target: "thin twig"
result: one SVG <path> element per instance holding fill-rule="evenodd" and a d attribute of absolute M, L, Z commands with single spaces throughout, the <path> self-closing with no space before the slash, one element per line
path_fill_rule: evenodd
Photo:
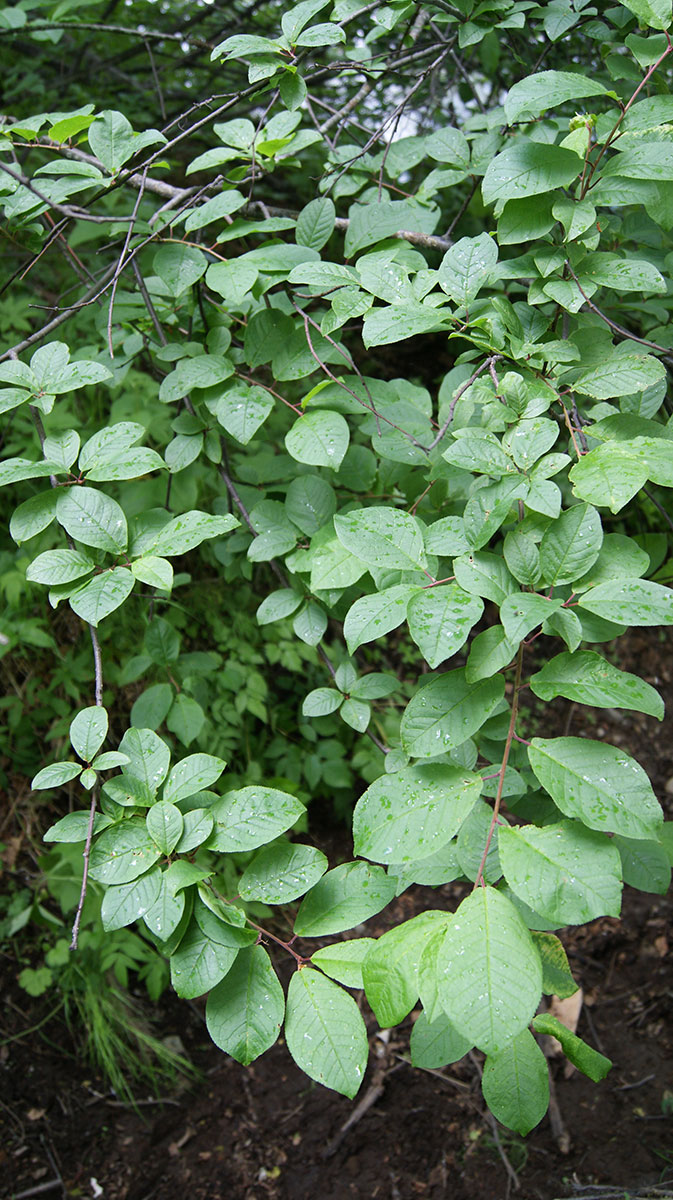
<path fill-rule="evenodd" d="M 568 271 L 576 283 L 581 294 L 588 307 L 594 312 L 613 330 L 629 340 L 636 342 L 670 357 L 672 349 L 636 335 L 612 320 L 600 309 L 593 302 L 583 289 L 577 276 L 567 259 L 565 265 Z"/>
<path fill-rule="evenodd" d="M 112 286 L 109 303 L 107 329 L 107 336 L 110 358 L 114 359 L 114 350 L 112 338 L 113 311 L 118 281 L 126 263 L 126 255 L 133 232 L 138 212 L 145 191 L 145 179 L 143 175 L 142 185 L 139 189 L 132 215 L 112 282 Z"/>
<path fill-rule="evenodd" d="M 521 642 L 517 655 L 509 726 L 500 769 L 495 800 L 490 827 L 474 885 L 474 890 L 482 883 L 484 870 L 489 850 L 495 829 L 501 804 L 505 777 L 510 750 L 514 735 L 518 709 L 518 699 L 521 682 L 524 646 Z"/>
<path fill-rule="evenodd" d="M 502 358 L 502 355 L 494 355 L 485 360 L 461 386 L 457 390 L 451 402 L 447 417 L 437 434 L 435 438 L 426 449 L 429 452 L 433 450 L 443 438 L 451 424 L 458 401 L 467 390 L 486 369 L 490 369 L 494 364 Z"/>

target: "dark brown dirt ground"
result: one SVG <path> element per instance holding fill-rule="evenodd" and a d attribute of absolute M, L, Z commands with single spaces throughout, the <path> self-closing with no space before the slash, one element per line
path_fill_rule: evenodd
<path fill-rule="evenodd" d="M 314 1200 L 495 1200 L 517 1194 L 527 1200 L 552 1200 L 573 1195 L 608 1200 L 659 1184 L 656 1194 L 673 1197 L 673 963 L 670 897 L 646 896 L 625 888 L 623 920 L 605 919 L 563 935 L 573 971 L 586 994 L 577 1032 L 614 1060 L 613 1070 L 600 1086 L 554 1065 L 557 1112 L 570 1148 L 548 1118 L 524 1141 L 487 1120 L 479 1091 L 479 1056 L 435 1073 L 416 1071 L 407 1064 L 408 1026 L 392 1031 L 387 1043 L 373 1035 L 369 1073 L 359 1097 L 353 1103 L 311 1083 L 294 1067 L 282 1042 L 246 1071 L 211 1045 L 203 1025 L 201 1001 L 189 1006 L 167 994 L 159 1004 L 159 1036 L 178 1034 L 193 1062 L 203 1071 L 203 1082 L 162 1098 L 141 1103 L 137 1112 L 122 1106 L 82 1060 L 76 1042 L 58 1016 L 33 1035 L 15 1037 L 44 1018 L 53 1000 L 31 1000 L 18 988 L 16 963 L 9 957 L 0 958 L 0 983 L 5 1001 L 0 1020 L 0 1196 L 94 1197 L 104 1200 Z M 670 818 L 673 813 L 673 727 L 642 716 L 604 711 L 585 732 L 628 749 L 648 771 Z M 673 712 L 672 638 L 664 645 L 656 631 L 633 631 L 620 645 L 620 662 L 659 687 Z M 369 925 L 372 933 L 427 906 L 456 905 L 451 887 L 437 891 L 422 888 L 397 900 L 397 912 Z M 559 700 L 551 708 L 559 732 L 582 733 L 579 710 Z M 349 853 L 343 834 L 325 834 L 331 852 Z"/>

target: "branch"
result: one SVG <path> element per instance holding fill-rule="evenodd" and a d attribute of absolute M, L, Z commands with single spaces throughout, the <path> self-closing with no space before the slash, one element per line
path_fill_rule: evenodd
<path fill-rule="evenodd" d="M 83 876 L 78 904 L 72 930 L 70 950 L 74 952 L 77 948 L 82 911 L 87 890 L 89 861 L 98 797 L 98 786 L 94 785 L 92 792 L 87 833 L 83 855 Z M 95 627 L 87 622 L 91 638 L 94 664 L 94 681 L 95 704 L 102 707 L 103 701 L 103 682 L 102 657 L 100 645 Z M 30 406 L 31 412 L 41 446 L 44 452 L 45 432 L 39 412 L 34 406 Z M 50 476 L 50 483 L 53 488 L 59 486 L 54 476 Z M 10 357 L 14 358 L 15 354 L 9 352 Z M 72 544 L 68 538 L 72 549 Z"/>
<path fill-rule="evenodd" d="M 498 777 L 498 783 L 491 823 L 485 846 L 477 874 L 473 891 L 483 882 L 483 873 L 501 805 L 504 782 L 509 755 L 514 734 L 518 710 L 518 698 L 521 685 L 524 646 L 523 641 L 519 647 L 516 660 L 516 667 L 509 727 Z"/>
<path fill-rule="evenodd" d="M 594 312 L 612 329 L 624 337 L 661 353 L 667 357 L 671 358 L 671 348 L 664 347 L 652 341 L 640 337 L 613 321 L 596 306 L 582 288 L 578 278 L 566 258 L 565 266 L 576 283 L 581 294 L 589 308 Z"/>
<path fill-rule="evenodd" d="M 443 438 L 451 423 L 458 402 L 462 396 L 467 390 L 486 369 L 491 369 L 497 361 L 501 359 L 503 355 L 493 355 L 486 360 L 477 368 L 465 383 L 461 385 L 455 394 L 451 402 L 448 415 L 432 443 L 426 448 L 428 452 L 432 451 L 439 443 Z"/>

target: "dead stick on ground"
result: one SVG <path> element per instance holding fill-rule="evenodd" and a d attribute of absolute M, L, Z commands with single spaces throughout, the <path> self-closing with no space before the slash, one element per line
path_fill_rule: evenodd
<path fill-rule="evenodd" d="M 386 1078 L 395 1071 L 399 1069 L 400 1064 L 389 1068 L 379 1067 L 374 1072 L 372 1082 L 367 1091 L 341 1128 L 322 1153 L 322 1159 L 328 1159 L 336 1153 L 350 1129 L 356 1125 L 382 1096 Z"/>

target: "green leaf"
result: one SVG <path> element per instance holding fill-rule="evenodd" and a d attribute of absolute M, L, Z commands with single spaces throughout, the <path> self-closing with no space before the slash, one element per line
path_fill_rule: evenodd
<path fill-rule="evenodd" d="M 485 284 L 490 281 L 497 263 L 498 255 L 497 245 L 492 237 L 485 232 L 476 237 L 459 239 L 444 255 L 438 271 L 439 285 L 455 303 L 466 306 L 474 299 Z"/>
<path fill-rule="evenodd" d="M 409 601 L 417 593 L 418 589 L 407 585 L 397 585 L 356 600 L 347 613 L 344 624 L 344 634 L 346 638 L 348 649 L 351 654 L 361 645 L 383 636 L 400 625 L 405 620 Z"/>
<path fill-rule="evenodd" d="M 105 460 L 111 454 L 127 450 L 142 438 L 146 432 L 144 426 L 136 422 L 125 422 L 113 423 L 96 432 L 84 443 L 79 456 L 79 469 L 84 471 L 94 468 L 99 460 Z"/>
<path fill-rule="evenodd" d="M 249 387 L 239 381 L 213 404 L 213 411 L 218 421 L 228 433 L 243 445 L 247 445 L 273 410 L 274 399 L 271 393 L 261 387 Z"/>
<path fill-rule="evenodd" d="M 302 715 L 309 717 L 320 717 L 328 715 L 336 711 L 341 705 L 344 698 L 342 693 L 333 688 L 318 688 L 310 692 L 305 698 L 302 705 Z"/>
<path fill-rule="evenodd" d="M 514 463 L 505 453 L 498 439 L 492 434 L 485 430 L 469 427 L 464 430 L 457 430 L 452 444 L 443 453 L 443 458 L 450 463 L 465 470 L 498 478 L 515 471 Z"/>
<path fill-rule="evenodd" d="M 646 461 L 634 457 L 629 447 L 609 442 L 593 449 L 576 463 L 569 473 L 574 493 L 578 496 L 593 503 L 609 507 L 612 512 L 618 512 L 644 485 L 649 477 Z"/>
<path fill-rule="evenodd" d="M 160 247 L 154 255 L 153 266 L 155 272 L 166 286 L 173 297 L 178 297 L 202 277 L 208 265 L 205 254 L 197 248 L 176 243 L 168 243 Z"/>
<path fill-rule="evenodd" d="M 566 953 L 560 940 L 552 933 L 537 931 L 532 931 L 532 937 L 541 959 L 543 972 L 542 990 L 545 995 L 555 995 L 562 999 L 575 994 L 578 990 L 578 986 L 571 974 Z"/>
<path fill-rule="evenodd" d="M 364 248 L 393 235 L 404 229 L 419 228 L 420 209 L 403 201 L 399 202 L 380 201 L 366 204 L 353 204 L 349 210 L 349 223 L 345 238 L 345 257 L 351 259 Z"/>
<path fill-rule="evenodd" d="M 582 262 L 582 276 L 600 286 L 609 287 L 619 292 L 637 291 L 658 292 L 666 292 L 666 284 L 664 278 L 653 264 L 644 259 L 623 258 L 615 254 L 598 252 L 591 255 Z"/>
<path fill-rule="evenodd" d="M 312 201 L 303 208 L 298 216 L 295 236 L 297 243 L 308 246 L 315 250 L 321 250 L 329 239 L 335 227 L 335 209 L 333 201 L 328 197 L 322 197 Z"/>
<path fill-rule="evenodd" d="M 435 677 L 412 697 L 402 717 L 401 728 L 402 744 L 409 755 L 421 758 L 432 757 L 461 745 L 480 728 L 498 705 L 504 694 L 504 681 L 502 677 L 481 680 L 474 684 L 467 683 L 464 669 L 459 669 Z"/>
<path fill-rule="evenodd" d="M 446 517 L 434 522 L 425 530 L 424 537 L 426 550 L 432 554 L 450 557 L 463 554 L 469 549 L 465 536 L 463 519 L 459 517 Z"/>
<path fill-rule="evenodd" d="M 31 781 L 31 790 L 42 790 L 59 787 L 77 776 L 81 773 L 82 767 L 80 763 L 65 761 L 51 764 L 40 770 Z"/>
<path fill-rule="evenodd" d="M 218 780 L 225 768 L 226 764 L 222 759 L 207 754 L 199 753 L 188 756 L 173 767 L 165 783 L 163 796 L 164 800 L 176 805 L 178 801 L 209 787 Z"/>
<path fill-rule="evenodd" d="M 399 688 L 399 680 L 394 676 L 381 673 L 373 672 L 358 678 L 349 688 L 350 695 L 358 699 L 365 700 L 379 699 L 388 696 Z"/>
<path fill-rule="evenodd" d="M 485 552 L 480 552 L 454 558 L 453 566 L 457 582 L 466 592 L 491 600 L 498 605 L 502 604 L 507 595 L 517 591 L 516 584 L 501 556 Z"/>
<path fill-rule="evenodd" d="M 102 706 L 93 706 L 79 711 L 70 725 L 69 733 L 71 744 L 75 751 L 84 762 L 91 763 L 106 738 L 108 730 L 108 714 Z"/>
<path fill-rule="evenodd" d="M 132 127 L 126 117 L 115 111 L 105 111 L 89 127 L 87 135 L 91 149 L 96 156 L 111 173 L 115 173 L 134 152 L 134 136 Z"/>
<path fill-rule="evenodd" d="M 560 187 L 567 187 L 575 180 L 582 168 L 582 160 L 575 152 L 558 146 L 527 140 L 521 140 L 507 147 L 490 162 L 483 180 L 482 189 L 484 203 L 488 205 L 496 201 L 505 201 L 548 192 Z"/>
<path fill-rule="evenodd" d="M 390 863 L 408 863 L 428 857 L 454 837 L 471 810 L 481 791 L 482 782 L 479 776 L 454 766 L 432 764 L 424 766 L 417 766 L 382 776 L 369 786 L 357 803 L 353 817 L 354 853 L 377 862 Z"/>
<path fill-rule="evenodd" d="M 445 1014 L 440 1014 L 431 1023 L 425 1012 L 421 1012 L 412 1029 L 410 1040 L 410 1051 L 412 1064 L 417 1068 L 428 1069 L 436 1069 L 457 1062 L 465 1056 L 472 1047 L 473 1043 L 458 1032 Z"/>
<path fill-rule="evenodd" d="M 343 721 L 354 729 L 359 732 L 365 732 L 369 724 L 371 716 L 371 708 L 369 704 L 359 700 L 348 697 L 344 701 L 340 709 L 340 716 Z"/>
<path fill-rule="evenodd" d="M 227 903 L 215 896 L 206 885 L 200 884 L 194 904 L 194 914 L 197 922 L 203 933 L 212 941 L 228 947 L 239 947 L 248 946 L 257 941 L 258 936 L 255 930 L 247 927 L 245 912 L 232 903 Z"/>
<path fill-rule="evenodd" d="M 130 722 L 133 727 L 153 730 L 159 727 L 164 721 L 172 705 L 174 696 L 172 685 L 166 683 L 153 685 L 143 691 L 136 699 L 131 709 Z"/>
<path fill-rule="evenodd" d="M 333 489 L 327 481 L 315 475 L 302 475 L 292 480 L 287 491 L 285 501 L 285 511 L 290 520 L 305 534 L 311 536 L 324 526 L 336 512 L 336 497 Z"/>
<path fill-rule="evenodd" d="M 497 1053 L 530 1023 L 541 996 L 542 972 L 540 960 L 527 927 L 510 901 L 491 887 L 480 887 L 469 895 L 459 906 L 440 945 L 437 961 L 439 999 L 442 1007 L 458 1031 L 487 1054 Z"/>
<path fill-rule="evenodd" d="M 200 704 L 192 698 L 181 693 L 174 698 L 166 719 L 167 728 L 176 735 L 182 744 L 187 747 L 198 737 L 206 721 L 206 715 Z"/>
<path fill-rule="evenodd" d="M 148 811 L 146 818 L 147 829 L 150 835 L 163 854 L 170 855 L 175 848 L 183 832 L 183 816 L 179 809 L 169 802 L 164 800 L 157 803 Z"/>
<path fill-rule="evenodd" d="M 120 751 L 128 757 L 128 764 L 122 767 L 123 775 L 128 779 L 136 780 L 150 795 L 154 795 L 168 773 L 170 758 L 168 746 L 150 728 L 134 728 L 126 731 L 119 746 Z"/>
<path fill-rule="evenodd" d="M 248 866 L 239 880 L 238 891 L 243 900 L 274 904 L 286 904 L 301 896 L 317 883 L 328 868 L 328 860 L 322 852 L 310 846 L 283 841 L 263 849 Z"/>
<path fill-rule="evenodd" d="M 40 554 L 29 566 L 26 572 L 26 578 L 31 581 L 52 586 L 68 583 L 91 573 L 96 565 L 93 560 L 76 550 L 52 550 Z"/>
<path fill-rule="evenodd" d="M 579 651 L 574 653 L 563 652 L 552 659 L 539 671 L 530 677 L 530 686 L 535 695 L 546 701 L 560 695 L 575 702 L 592 705 L 601 708 L 624 708 L 646 713 L 662 721 L 664 714 L 664 702 L 656 690 L 637 676 L 620 670 L 594 651 Z"/>
<path fill-rule="evenodd" d="M 111 570 L 104 571 L 71 594 L 70 603 L 73 612 L 91 625 L 97 625 L 118 607 L 131 595 L 135 581 L 130 571 L 123 566 L 116 566 Z"/>
<path fill-rule="evenodd" d="M 12 513 L 9 528 L 11 537 L 19 544 L 41 532 L 50 525 L 54 518 L 56 511 L 57 495 L 55 491 L 50 489 L 34 496 L 20 504 Z"/>
<path fill-rule="evenodd" d="M 191 909 L 187 909 L 185 896 L 184 892 L 175 893 L 170 886 L 169 874 L 167 870 L 161 877 L 161 887 L 155 902 L 145 914 L 143 919 L 147 927 L 163 942 L 167 942 L 176 932 L 180 930 L 181 922 L 188 920 Z"/>
<path fill-rule="evenodd" d="M 88 834 L 90 819 L 90 810 L 84 810 L 69 813 L 51 826 L 43 836 L 44 842 L 54 842 L 71 843 L 84 842 Z M 94 817 L 93 832 L 95 836 L 112 823 L 110 818 L 100 813 L 95 813 Z"/>
<path fill-rule="evenodd" d="M 540 544 L 540 563 L 543 579 L 546 584 L 555 586 L 576 581 L 591 567 L 598 557 L 603 539 L 602 525 L 598 512 L 588 504 L 577 504 L 562 512 L 559 518 L 551 524 L 545 533 Z"/>
<path fill-rule="evenodd" d="M 254 785 L 230 792 L 213 804 L 210 810 L 214 820 L 214 831 L 208 843 L 209 849 L 231 853 L 255 849 L 290 829 L 305 812 L 304 806 L 295 796 L 277 789 Z"/>
<path fill-rule="evenodd" d="M 506 203 L 498 222 L 498 241 L 501 246 L 515 244 L 543 237 L 552 228 L 554 221 L 552 210 L 551 196 L 541 198 L 533 197 L 513 200 Z"/>
<path fill-rule="evenodd" d="M 538 547 L 531 537 L 518 530 L 512 530 L 506 534 L 503 546 L 504 557 L 509 569 L 518 582 L 526 586 L 535 587 L 541 577 L 540 557 Z"/>
<path fill-rule="evenodd" d="M 506 597 L 501 606 L 500 615 L 506 638 L 516 646 L 534 629 L 539 626 L 561 608 L 563 601 L 534 593 L 522 592 Z"/>
<path fill-rule="evenodd" d="M 165 557 L 184 554 L 200 545 L 204 540 L 219 537 L 240 525 L 238 520 L 230 514 L 219 516 L 213 516 L 197 510 L 191 510 L 171 520 L 162 528 L 151 546 L 146 547 L 144 552 L 151 551 L 154 555 Z"/>
<path fill-rule="evenodd" d="M 105 830 L 95 841 L 90 855 L 89 873 L 92 878 L 103 884 L 122 884 L 131 882 L 146 872 L 160 857 L 160 851 L 150 836 L 144 820 L 138 817 L 132 817 Z"/>
<path fill-rule="evenodd" d="M 111 498 L 97 490 L 82 486 L 76 486 L 66 490 L 58 498 L 56 508 L 57 519 L 74 540 L 115 554 L 126 550 L 128 542 L 127 522 L 121 507 Z"/>
<path fill-rule="evenodd" d="M 233 188 L 224 191 L 194 209 L 190 210 L 185 222 L 185 232 L 191 232 L 228 216 L 242 207 L 246 203 L 245 198 L 240 192 Z"/>
<path fill-rule="evenodd" d="M 564 821 L 539 828 L 529 825 L 522 828 L 499 827 L 498 844 L 503 873 L 509 885 L 521 900 L 548 920 L 566 924 L 583 924 L 603 915 L 618 916 L 621 908 L 621 865 L 617 849 L 604 835 L 593 832 L 574 822 Z"/>
<path fill-rule="evenodd" d="M 96 756 L 90 765 L 98 770 L 112 770 L 113 767 L 126 767 L 128 760 L 126 755 L 121 753 L 117 750 L 106 750 L 101 754 Z"/>
<path fill-rule="evenodd" d="M 125 807 L 148 807 L 153 801 L 153 793 L 145 786 L 138 781 L 122 774 L 106 781 L 102 788 L 103 794 L 116 804 Z"/>
<path fill-rule="evenodd" d="M 363 342 L 366 348 L 396 343 L 419 334 L 441 329 L 447 320 L 447 315 L 428 305 L 410 301 L 406 303 L 373 308 L 365 315 L 362 332 Z"/>
<path fill-rule="evenodd" d="M 660 382 L 665 376 L 665 370 L 662 363 L 650 355 L 631 355 L 622 354 L 609 356 L 602 365 L 590 368 L 575 377 L 572 385 L 575 390 L 598 399 L 610 399 L 641 391 Z"/>
<path fill-rule="evenodd" d="M 134 587 L 135 580 L 130 570 L 125 567 L 117 567 L 99 574 L 79 588 L 70 597 L 70 606 L 76 614 L 93 626 L 97 626 L 102 620 L 118 608 L 127 599 Z"/>
<path fill-rule="evenodd" d="M 579 1070 L 595 1082 L 599 1082 L 606 1077 L 612 1065 L 611 1061 L 601 1054 L 589 1047 L 583 1040 L 573 1033 L 555 1017 L 548 1013 L 539 1013 L 533 1020 L 533 1027 L 538 1033 L 556 1038 L 560 1043 L 565 1054 L 571 1063 Z"/>
<path fill-rule="evenodd" d="M 316 466 L 326 466 L 337 470 L 341 464 L 349 444 L 349 429 L 344 417 L 339 413 L 326 410 L 311 410 L 298 419 L 285 437 L 286 450 L 296 461 Z"/>
<path fill-rule="evenodd" d="M 536 117 L 550 109 L 568 101 L 606 94 L 606 89 L 601 83 L 579 74 L 553 70 L 549 70 L 528 76 L 513 86 L 505 99 L 504 107 L 507 123 L 512 124 L 524 117 Z"/>
<path fill-rule="evenodd" d="M 268 595 L 262 602 L 256 612 L 257 621 L 261 625 L 268 624 L 292 615 L 299 607 L 303 600 L 302 595 L 290 588 L 282 588 Z"/>
<path fill-rule="evenodd" d="M 135 560 L 131 564 L 131 571 L 134 577 L 149 586 L 162 591 L 170 592 L 173 584 L 173 568 L 167 560 L 158 556 L 148 555 Z"/>
<path fill-rule="evenodd" d="M 311 646 L 315 646 L 322 640 L 327 628 L 327 615 L 323 609 L 313 601 L 308 601 L 295 617 L 293 623 L 293 631 L 300 640 Z"/>
<path fill-rule="evenodd" d="M 234 963 L 223 980 L 210 991 L 206 1006 L 206 1023 L 210 1036 L 217 1046 L 246 1067 L 273 1045 L 279 1036 L 285 1009 L 283 991 L 267 953 L 261 946 L 252 946 L 240 950 Z"/>
<path fill-rule="evenodd" d="M 336 984 L 317 971 L 306 967 L 293 973 L 288 990 L 285 1030 L 286 1044 L 295 1062 L 310 1078 L 352 1099 L 361 1085 L 368 1056 L 368 1043 L 365 1025 L 355 1001 Z"/>
<path fill-rule="evenodd" d="M 648 580 L 617 579 L 594 587 L 580 597 L 578 606 L 606 620 L 633 626 L 653 626 L 673 624 L 673 590 Z"/>
<path fill-rule="evenodd" d="M 49 462 L 35 462 L 21 458 L 6 458 L 0 465 L 0 487 L 19 481 L 44 477 L 54 474 L 63 474 L 63 470 L 58 464 Z"/>
<path fill-rule="evenodd" d="M 398 1024 L 411 1011 L 419 997 L 418 974 L 420 959 L 430 937 L 440 927 L 445 927 L 449 917 L 444 913 L 431 910 L 399 925 L 381 936 L 370 949 L 362 964 L 362 974 L 366 996 L 382 1029 Z"/>
<path fill-rule="evenodd" d="M 237 948 L 224 946 L 208 939 L 193 920 L 178 947 L 170 957 L 171 982 L 178 996 L 188 999 L 193 999 L 211 990 L 221 981 L 231 968 L 239 952 Z"/>
<path fill-rule="evenodd" d="M 388 904 L 395 894 L 395 885 L 382 868 L 361 862 L 344 863 L 326 873 L 308 893 L 302 902 L 295 921 L 294 930 L 299 937 L 317 937 L 343 931 L 361 923 L 377 913 Z"/>
<path fill-rule="evenodd" d="M 206 841 L 212 831 L 213 825 L 212 813 L 206 808 L 194 808 L 184 813 L 183 832 L 175 848 L 178 854 L 188 853 L 196 848 Z"/>
<path fill-rule="evenodd" d="M 471 595 L 455 584 L 418 591 L 409 602 L 407 616 L 411 636 L 430 666 L 434 668 L 454 654 L 466 641 L 471 630 L 483 613 L 483 600 Z"/>
<path fill-rule="evenodd" d="M 322 23 L 314 26 L 300 33 L 296 41 L 296 46 L 315 47 L 320 47 L 328 45 L 333 45 L 345 41 L 345 31 L 339 26 L 332 23 Z"/>
<path fill-rule="evenodd" d="M 613 746 L 583 738 L 562 737 L 553 739 L 534 738 L 528 750 L 528 755 L 533 772 L 562 812 L 601 832 L 619 833 L 631 838 L 650 839 L 656 836 L 664 818 L 648 777 L 640 765 L 623 751 Z"/>
<path fill-rule="evenodd" d="M 311 956 L 311 961 L 330 977 L 345 986 L 359 989 L 363 989 L 362 963 L 370 948 L 376 944 L 373 938 L 364 937 L 331 944 L 316 951 Z"/>
<path fill-rule="evenodd" d="M 517 646 L 508 639 L 502 626 L 495 625 L 477 635 L 472 641 L 465 669 L 466 681 L 471 684 L 492 676 L 508 665 L 516 654 Z"/>
<path fill-rule="evenodd" d="M 114 451 L 106 456 L 99 456 L 96 460 L 95 464 L 87 473 L 87 480 L 92 481 L 107 481 L 122 480 L 138 478 L 158 469 L 165 469 L 166 465 L 157 452 L 151 449 L 139 447 L 122 451 Z"/>
<path fill-rule="evenodd" d="M 107 888 L 101 906 L 101 920 L 104 928 L 107 932 L 123 928 L 144 917 L 155 902 L 159 894 L 162 876 L 159 868 L 155 867 L 138 879 L 126 884 L 114 885 Z"/>
<path fill-rule="evenodd" d="M 544 1117 L 549 1103 L 549 1081 L 548 1068 L 545 1056 L 530 1032 L 524 1028 L 502 1051 L 487 1056 L 482 1073 L 482 1091 L 489 1108 L 499 1122 L 523 1136 L 529 1133 Z"/>
<path fill-rule="evenodd" d="M 638 19 L 639 25 L 665 31 L 670 28 L 672 20 L 672 11 L 671 0 L 624 0 L 624 6 L 630 10 Z"/>
<path fill-rule="evenodd" d="M 624 883 L 644 892 L 665 895 L 671 883 L 671 865 L 664 846 L 658 841 L 635 840 L 617 836 L 612 841 L 620 853 Z"/>
<path fill-rule="evenodd" d="M 357 581 L 366 571 L 366 565 L 345 548 L 331 531 L 331 522 L 325 536 L 316 535 L 310 554 L 310 564 L 311 568 L 310 587 L 313 592 L 330 589 L 342 589 Z"/>
<path fill-rule="evenodd" d="M 410 515 L 400 510 L 381 506 L 375 506 L 334 517 L 334 524 L 338 539 L 346 549 L 372 567 L 406 571 L 425 568 L 427 564 L 422 534 L 417 521 Z"/>
<path fill-rule="evenodd" d="M 301 107 L 307 95 L 307 90 L 306 85 L 301 75 L 287 71 L 281 78 L 279 86 L 281 99 L 283 103 L 288 110 L 293 111 Z"/>

